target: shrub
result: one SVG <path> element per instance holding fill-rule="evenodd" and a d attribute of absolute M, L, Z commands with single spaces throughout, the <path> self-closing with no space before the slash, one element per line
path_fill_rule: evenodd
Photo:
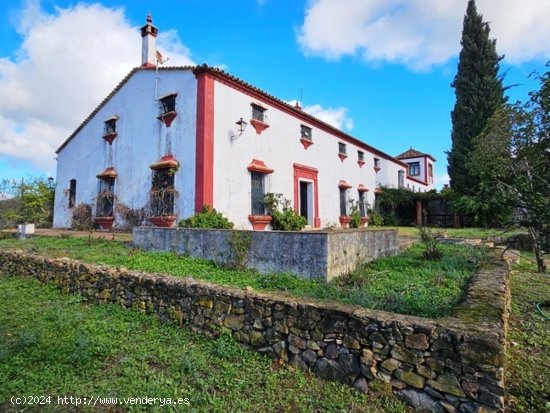
<path fill-rule="evenodd" d="M 72 228 L 78 230 L 89 230 L 93 228 L 92 207 L 88 204 L 82 203 L 74 207 L 72 213 Z"/>
<path fill-rule="evenodd" d="M 178 227 L 183 228 L 195 228 L 218 229 L 233 229 L 234 224 L 225 217 L 219 212 L 207 205 L 205 205 L 201 212 L 182 220 L 178 223 Z"/>
<path fill-rule="evenodd" d="M 349 201 L 350 205 L 350 216 L 351 220 L 349 223 L 349 228 L 359 228 L 361 225 L 361 216 L 358 204 L 355 200 L 353 200 L 353 199 Z"/>
<path fill-rule="evenodd" d="M 370 211 L 369 214 L 370 220 L 370 224 L 377 227 L 379 226 L 383 226 L 384 224 L 384 220 L 381 214 L 375 211 Z"/>
<path fill-rule="evenodd" d="M 252 241 L 252 237 L 249 233 L 238 231 L 232 231 L 230 237 L 228 241 L 230 248 L 230 260 L 234 268 L 241 271 L 246 269 L 246 265 L 247 263 Z"/>
<path fill-rule="evenodd" d="M 439 238 L 440 234 L 436 233 L 430 228 L 423 226 L 418 226 L 419 233 L 421 241 L 425 248 L 423 253 L 423 257 L 428 260 L 436 261 L 442 258 L 443 254 L 439 247 L 440 242 L 438 238 Z"/>
<path fill-rule="evenodd" d="M 289 200 L 284 198 L 281 194 L 267 193 L 264 198 L 264 202 L 267 212 L 272 218 L 271 225 L 273 230 L 292 231 L 301 231 L 307 224 L 307 219 L 304 217 L 297 214 L 291 206 Z"/>
<path fill-rule="evenodd" d="M 133 230 L 134 227 L 142 225 L 144 222 L 146 217 L 145 208 L 132 209 L 127 206 L 119 201 L 116 205 L 116 212 L 124 221 L 122 228 L 129 231 Z"/>

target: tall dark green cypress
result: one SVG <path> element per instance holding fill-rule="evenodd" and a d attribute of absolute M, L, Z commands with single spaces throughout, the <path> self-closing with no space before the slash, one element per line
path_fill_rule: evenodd
<path fill-rule="evenodd" d="M 489 38 L 490 29 L 488 24 L 478 12 L 474 0 L 469 0 L 466 13 L 464 19 L 461 43 L 462 49 L 460 53 L 457 73 L 451 86 L 455 89 L 456 101 L 454 108 L 451 113 L 452 123 L 452 149 L 448 153 L 448 171 L 451 182 L 451 186 L 458 194 L 471 195 L 476 194 L 478 181 L 475 174 L 467 168 L 467 162 L 473 149 L 472 144 L 473 138 L 480 134 L 485 126 L 487 121 L 499 106 L 505 102 L 502 79 L 499 75 L 499 62 L 502 58 L 497 55 L 496 48 L 496 41 Z"/>

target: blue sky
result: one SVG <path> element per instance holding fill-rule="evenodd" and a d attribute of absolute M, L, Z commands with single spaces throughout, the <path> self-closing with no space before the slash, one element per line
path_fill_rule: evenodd
<path fill-rule="evenodd" d="M 34 175 L 55 175 L 54 151 L 125 74 L 140 63 L 141 40 L 138 30 L 149 11 L 160 30 L 159 47 L 170 64 L 208 64 L 221 67 L 230 73 L 284 100 L 299 99 L 306 110 L 389 154 L 396 155 L 412 146 L 437 158 L 436 171 L 439 187 L 446 182 L 446 152 L 450 147 L 450 112 L 454 104 L 454 91 L 450 86 L 456 70 L 465 0 L 309 0 L 150 0 L 126 1 L 106 0 L 77 2 L 64 0 L 20 1 L 0 2 L 0 178 L 18 178 Z M 536 84 L 527 77 L 533 70 L 544 71 L 544 64 L 550 57 L 550 3 L 546 0 L 477 0 L 478 9 L 490 23 L 499 54 L 507 54 L 501 65 L 506 85 L 518 85 L 507 91 L 511 100 L 525 99 Z"/>

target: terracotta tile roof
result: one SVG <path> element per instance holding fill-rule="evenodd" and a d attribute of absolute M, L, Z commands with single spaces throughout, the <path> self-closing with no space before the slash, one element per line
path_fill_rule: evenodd
<path fill-rule="evenodd" d="M 406 166 L 406 164 L 398 159 L 370 145 L 313 116 L 306 113 L 300 108 L 290 104 L 268 93 L 263 90 L 232 75 L 220 69 L 203 64 L 196 66 L 183 66 L 159 67 L 158 71 L 191 71 L 196 75 L 206 72 L 212 75 L 218 80 L 225 83 L 239 86 L 251 94 L 262 98 L 266 100 L 271 104 L 292 114 L 297 117 L 337 136 L 341 139 L 367 150 L 380 157 L 397 163 Z M 153 71 L 157 69 L 153 68 L 136 67 L 129 72 L 121 81 L 109 94 L 90 114 L 63 143 L 56 151 L 56 155 L 70 142 L 91 119 L 128 81 L 133 75 L 139 71 Z"/>
<path fill-rule="evenodd" d="M 434 158 L 429 154 L 421 152 L 416 150 L 411 147 L 410 149 L 396 156 L 397 159 L 407 159 L 421 157 L 428 157 L 435 161 L 437 160 Z"/>

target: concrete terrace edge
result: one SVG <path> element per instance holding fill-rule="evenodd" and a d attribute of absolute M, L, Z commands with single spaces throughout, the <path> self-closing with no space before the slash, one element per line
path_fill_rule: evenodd
<path fill-rule="evenodd" d="M 150 274 L 93 265 L 65 258 L 53 259 L 17 251 L 0 250 L 0 273 L 34 278 L 58 286 L 66 293 L 79 294 L 94 303 L 115 303 L 125 308 L 156 315 L 162 320 L 189 327 L 194 331 L 214 336 L 224 330 L 231 333 L 236 340 L 258 351 L 312 372 L 320 377 L 350 385 L 361 391 L 367 391 L 369 386 L 390 388 L 398 397 L 417 408 L 437 412 L 503 412 L 505 346 L 510 296 L 508 286 L 509 268 L 505 263 L 495 260 L 475 274 L 464 302 L 458 307 L 454 316 L 435 320 L 372 310 L 356 306 L 310 300 L 273 293 L 261 293 L 160 274 Z"/>

